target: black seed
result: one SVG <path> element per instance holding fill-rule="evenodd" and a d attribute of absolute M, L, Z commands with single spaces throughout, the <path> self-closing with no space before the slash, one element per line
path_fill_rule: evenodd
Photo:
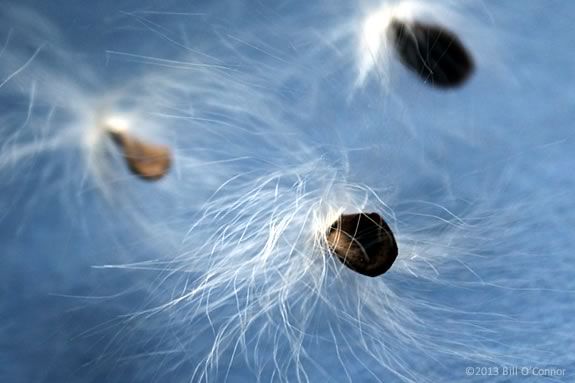
<path fill-rule="evenodd" d="M 158 145 L 145 142 L 126 133 L 127 132 L 108 131 L 110 136 L 122 152 L 130 171 L 141 178 L 150 181 L 154 181 L 159 179 L 166 175 L 171 165 L 171 154 L 168 147 Z"/>
<path fill-rule="evenodd" d="M 417 22 L 407 23 L 394 19 L 390 24 L 388 33 L 403 64 L 418 75 L 425 83 L 442 88 L 448 88 L 460 86 L 470 77 L 474 70 L 474 63 L 471 56 L 455 34 L 439 26 L 422 24 Z"/>
<path fill-rule="evenodd" d="M 347 266 L 351 269 L 366 276 L 375 277 L 385 273 L 391 267 L 398 255 L 398 248 L 393 233 L 382 217 L 376 213 L 343 214 L 331 226 L 327 235 L 327 242 L 332 252 Z"/>

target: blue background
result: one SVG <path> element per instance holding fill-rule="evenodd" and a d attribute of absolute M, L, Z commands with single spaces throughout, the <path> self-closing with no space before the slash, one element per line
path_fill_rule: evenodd
<path fill-rule="evenodd" d="M 375 127 L 386 126 L 391 140 L 382 152 L 348 152 L 354 170 L 351 180 L 380 188 L 386 179 L 396 180 L 400 197 L 406 201 L 428 200 L 448 207 L 458 216 L 476 206 L 488 205 L 485 215 L 502 217 L 499 237 L 475 237 L 478 254 L 437 282 L 401 279 L 390 273 L 390 282 L 435 304 L 444 304 L 471 312 L 499 314 L 489 325 L 494 334 L 490 348 L 509 343 L 522 350 L 518 365 L 545 367 L 554 366 L 566 369 L 566 376 L 548 380 L 571 382 L 575 376 L 575 263 L 573 259 L 575 214 L 573 203 L 575 188 L 575 157 L 573 153 L 575 110 L 575 64 L 572 52 L 575 40 L 571 17 L 575 6 L 565 1 L 498 2 L 485 0 L 468 11 L 486 22 L 485 46 L 498 45 L 501 57 L 480 57 L 478 71 L 469 85 L 459 91 L 443 93 L 421 86 L 406 72 L 392 88 L 393 95 L 383 94 L 374 80 L 350 103 L 347 92 L 338 86 L 351 76 L 344 69 L 350 57 L 333 55 L 341 63 L 326 64 L 322 55 L 312 56 L 312 76 L 321 72 L 320 93 L 306 119 L 311 128 L 304 135 L 312 144 L 325 143 L 324 156 L 337 156 L 342 143 L 328 131 L 331 124 L 345 134 L 347 149 L 375 143 L 380 133 Z M 0 201 L 0 382 L 124 382 L 187 381 L 197 361 L 184 355 L 154 356 L 164 342 L 183 333 L 161 325 L 167 318 L 154 318 L 141 329 L 124 316 L 161 302 L 161 296 L 148 293 L 161 273 L 94 268 L 93 266 L 156 258 L 156 250 L 142 245 L 131 231 L 115 223 L 114 214 L 94 189 L 78 193 L 78 184 L 59 179 L 76 165 L 60 158 L 49 172 L 42 170 L 42 162 L 56 153 L 39 154 L 36 158 L 14 167 L 3 166 Z M 285 44 L 300 26 L 304 36 L 316 22 L 319 29 L 358 11 L 359 5 L 349 2 L 259 4 L 162 1 L 55 1 L 2 2 L 0 13 L 16 4 L 32 8 L 59 28 L 67 44 L 66 51 L 73 64 L 90 66 L 95 78 L 80 79 L 74 66 L 64 70 L 96 94 L 128 78 L 137 78 L 142 67 L 111 63 L 106 51 L 153 52 L 156 57 L 178 58 L 183 47 L 166 43 L 140 24 L 130 12 L 150 10 L 197 13 L 201 16 L 156 16 L 152 19 L 176 37 L 180 24 L 205 51 L 218 55 L 216 31 L 235 33 L 255 25 L 271 32 L 257 38 L 277 49 L 279 57 L 297 62 L 297 54 L 291 55 Z M 465 377 L 464 368 L 475 363 L 455 357 L 437 362 L 431 356 L 403 349 L 397 354 L 414 356 L 410 363 L 431 381 L 486 381 L 483 377 Z M 7 92 L 1 93 L 0 114 L 19 120 L 26 114 L 26 102 Z M 238 362 L 227 377 L 229 381 L 253 381 L 253 375 Z M 290 84 L 285 100 L 298 106 L 298 92 L 306 93 L 305 84 Z M 0 39 L 22 27 L 19 20 L 2 20 Z M 347 380 L 331 354 L 320 364 L 333 367 L 336 379 Z M 541 381 L 541 377 L 511 378 L 498 376 L 492 381 Z M 402 98 L 402 112 L 378 99 Z M 377 381 L 358 367 L 353 381 Z M 419 213 L 443 214 L 432 208 L 413 204 L 404 210 L 421 209 Z M 381 380 L 395 381 L 393 374 L 373 366 Z M 256 61 L 270 59 L 248 49 L 244 53 Z M 310 382 L 320 381 L 325 375 L 311 368 Z M 424 223 L 406 216 L 402 225 L 411 226 Z M 445 318 L 434 318 L 433 323 L 448 322 L 457 315 L 451 313 Z M 413 134 L 403 134 L 402 126 L 415 127 Z M 3 154 L 12 149 L 8 141 L 2 147 Z M 292 28 L 288 36 L 281 36 L 282 28 Z M 465 271 L 469 268 L 481 274 L 481 278 Z M 384 175 L 378 164 L 387 165 Z"/>

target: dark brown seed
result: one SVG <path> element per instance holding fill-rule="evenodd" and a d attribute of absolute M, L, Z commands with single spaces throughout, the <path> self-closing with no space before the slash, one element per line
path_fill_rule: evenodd
<path fill-rule="evenodd" d="M 387 34 L 393 43 L 402 63 L 421 78 L 425 83 L 442 88 L 450 88 L 462 85 L 472 74 L 475 66 L 471 56 L 456 35 L 440 26 L 423 24 L 418 22 L 408 23 L 393 19 L 390 24 Z"/>
<path fill-rule="evenodd" d="M 149 143 L 143 141 L 122 131 L 113 131 L 111 130 L 107 132 L 122 152 L 130 171 L 134 174 L 145 180 L 154 181 L 159 179 L 166 175 L 171 165 L 171 154 L 168 147 Z"/>
<path fill-rule="evenodd" d="M 331 250 L 338 258 L 342 262 L 351 269 L 366 276 L 375 277 L 385 273 L 391 267 L 398 255 L 398 248 L 393 233 L 382 217 L 376 213 L 360 213 L 356 214 L 342 214 L 331 226 L 327 235 L 327 241 Z"/>

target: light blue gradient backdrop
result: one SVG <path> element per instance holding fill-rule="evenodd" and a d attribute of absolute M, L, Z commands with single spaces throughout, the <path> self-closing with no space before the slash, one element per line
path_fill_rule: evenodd
<path fill-rule="evenodd" d="M 575 378 L 575 239 L 575 152 L 575 29 L 573 21 L 575 2 L 538 0 L 534 1 L 483 1 L 486 18 L 491 17 L 492 37 L 501 37 L 502 58 L 493 58 L 494 65 L 502 65 L 508 73 L 484 74 L 481 66 L 469 86 L 459 91 L 444 93 L 409 83 L 415 79 L 406 76 L 406 87 L 398 90 L 405 97 L 411 125 L 418 127 L 416 144 L 421 150 L 419 159 L 429 163 L 429 168 L 415 168 L 399 154 L 392 170 L 413 178 L 401 187 L 406 199 L 426 198 L 444 203 L 454 195 L 450 208 L 459 215 L 479 201 L 490 199 L 502 215 L 509 214 L 505 208 L 522 204 L 515 223 L 525 229 L 505 243 L 486 240 L 481 256 L 470 259 L 467 265 L 475 271 L 489 270 L 491 280 L 510 281 L 513 288 L 477 284 L 462 288 L 446 285 L 429 285 L 419 280 L 394 282 L 424 291 L 430 302 L 452 306 L 458 302 L 468 311 L 493 312 L 512 318 L 518 328 L 525 327 L 521 337 L 501 331 L 493 341 L 520 345 L 539 357 L 549 355 L 544 365 L 565 368 L 568 376 L 549 381 L 572 382 Z M 151 297 L 139 288 L 153 282 L 158 274 L 92 268 L 96 265 L 119 263 L 115 242 L 135 240 L 106 230 L 106 209 L 97 196 L 83 196 L 82 205 L 65 212 L 58 203 L 31 204 L 44 190 L 41 182 L 29 179 L 0 188 L 0 381 L 10 383 L 47 382 L 184 382 L 196 363 L 183 355 L 113 359 L 114 338 L 123 331 L 122 317 L 149 306 Z M 90 64 L 104 83 L 91 84 L 95 90 L 113 86 L 135 73 L 126 73 L 126 67 L 109 62 L 105 50 L 148 52 L 147 32 L 122 11 L 150 10 L 201 13 L 212 10 L 210 2 L 172 1 L 57 1 L 17 1 L 21 5 L 28 5 L 60 27 L 80 65 Z M 377 99 L 385 96 L 371 84 L 362 98 L 376 100 L 371 104 L 347 101 L 347 94 L 338 94 L 338 81 L 332 81 L 331 97 L 319 100 L 308 132 L 311 141 L 337 142 L 328 132 L 331 118 L 349 122 L 348 147 L 371 144 L 375 134 L 368 129 L 365 134 L 358 128 L 365 114 L 381 114 L 382 127 L 398 122 L 384 114 Z M 218 15 L 176 17 L 177 22 L 194 23 L 187 28 L 208 39 L 213 37 L 208 28 L 233 31 L 237 23 L 260 22 L 285 12 L 285 5 L 254 3 L 224 7 Z M 465 377 L 464 367 L 474 364 L 456 359 L 437 362 L 431 356 L 417 362 L 429 369 L 429 378 L 434 381 L 486 381 L 481 377 Z M 146 355 L 172 335 L 167 327 L 165 333 L 150 334 L 144 329 L 129 329 L 135 334 L 123 341 L 121 355 Z M 352 152 L 349 160 L 357 165 L 356 181 L 377 185 L 382 171 L 373 156 L 364 158 L 361 152 Z M 238 364 L 230 371 L 229 382 L 251 381 L 251 375 Z M 177 57 L 180 46 L 157 44 L 156 57 Z M 0 113 L 12 112 L 19 102 L 3 98 Z M 295 1 L 288 9 L 305 15 L 310 4 Z M 102 230 L 96 232 L 83 230 L 82 222 L 102 222 Z M 525 258 L 506 262 L 505 257 L 511 251 L 525 252 Z M 138 259 L 154 256 L 153 251 L 135 247 Z M 497 377 L 491 381 L 543 381 L 534 377 L 525 379 Z M 449 276 L 464 283 L 476 279 L 473 275 Z M 369 383 L 373 378 L 358 371 L 356 381 Z M 434 126 L 449 132 L 462 132 L 438 138 Z M 1 25 L 0 38 L 4 39 L 9 28 L 19 26 Z M 488 137 L 481 133 L 486 126 L 495 133 Z M 124 34 L 117 29 L 120 24 L 133 32 Z M 10 1 L 0 4 L 0 12 L 10 5 Z M 123 253 L 126 262 L 136 255 Z M 313 23 L 313 18 L 301 17 L 302 21 Z M 395 156 L 387 154 L 381 156 L 382 161 Z M 54 171 L 55 179 L 66 171 Z"/>

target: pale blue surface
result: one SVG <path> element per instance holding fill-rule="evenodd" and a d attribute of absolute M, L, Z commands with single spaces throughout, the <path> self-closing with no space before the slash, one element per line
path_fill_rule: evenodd
<path fill-rule="evenodd" d="M 448 276 L 462 283 L 458 286 L 429 284 L 424 281 L 395 280 L 392 273 L 388 278 L 399 286 L 417 290 L 431 302 L 464 307 L 467 311 L 494 312 L 514 319 L 493 324 L 498 336 L 490 342 L 515 344 L 538 357 L 537 367 L 556 366 L 567 369 L 567 376 L 548 380 L 569 382 L 575 379 L 575 290 L 574 234 L 575 156 L 573 152 L 575 111 L 575 28 L 572 24 L 575 5 L 566 1 L 484 2 L 484 6 L 502 37 L 503 63 L 512 73 L 497 76 L 479 71 L 470 84 L 459 92 L 445 94 L 411 84 L 414 79 L 406 77 L 405 94 L 410 123 L 418 129 L 412 143 L 420 149 L 421 158 L 410 157 L 414 151 L 402 151 L 411 139 L 398 137 L 397 155 L 382 152 L 381 161 L 397 161 L 384 170 L 377 168 L 378 154 L 363 158 L 361 151 L 350 155 L 357 169 L 354 180 L 377 185 L 387 172 L 412 176 L 399 189 L 406 200 L 428 199 L 447 206 L 458 215 L 484 200 L 501 209 L 489 214 L 507 214 L 505 208 L 522 204 L 512 211 L 520 231 L 508 226 L 507 242 L 486 240 L 480 248 L 481 256 L 468 259 L 467 267 L 488 273 L 489 281 L 508 281 L 510 288 L 467 283 L 478 281 L 472 273 Z M 43 190 L 42 184 L 20 173 L 22 180 L 0 186 L 0 357 L 0 381 L 12 383 L 45 382 L 185 382 L 196 362 L 185 355 L 153 355 L 172 339 L 194 330 L 165 327 L 165 332 L 131 328 L 129 337 L 120 337 L 126 325 L 118 318 L 163 302 L 139 288 L 151 284 L 161 273 L 91 268 L 95 265 L 119 264 L 114 243 L 136 240 L 120 232 L 108 233 L 106 208 L 98 197 L 89 193 L 68 211 L 61 210 L 57 191 L 43 199 L 41 203 L 32 203 Z M 127 30 L 138 26 L 120 11 L 145 9 L 202 12 L 210 7 L 194 2 L 124 2 L 19 1 L 30 5 L 60 27 L 80 62 L 88 63 L 103 81 L 113 85 L 129 74 L 124 67 L 106 64 L 106 50 L 148 51 L 149 46 L 135 35 L 108 29 L 109 25 L 126 25 Z M 349 122 L 349 126 L 361 126 L 363 115 L 382 113 L 381 126 L 395 124 L 397 116 L 385 117 L 374 99 L 381 96 L 374 85 L 350 103 L 338 90 L 338 79 L 349 75 L 334 72 L 328 97 L 320 98 L 309 122 L 309 140 L 325 144 L 325 155 L 330 157 L 330 145 L 338 141 L 329 134 L 330 121 Z M 198 36 L 213 38 L 208 26 L 232 32 L 238 23 L 249 23 L 249 16 L 258 22 L 285 12 L 283 5 L 251 4 L 249 11 L 238 6 L 221 13 L 193 19 Z M 422 359 L 415 361 L 433 382 L 485 381 L 482 377 L 465 378 L 464 369 L 471 361 Z M 351 147 L 373 144 L 373 125 L 364 131 L 350 127 L 347 144 Z M 229 372 L 229 382 L 252 381 L 253 377 L 238 361 Z M 135 247 L 132 253 L 121 252 L 128 263 L 136 253 L 139 260 L 154 256 L 153 250 Z M 181 48 L 156 43 L 158 57 L 170 57 Z M 304 3 L 291 6 L 292 11 L 317 15 L 317 10 Z M 86 231 L 83 222 L 102 222 L 101 232 Z M 435 125 L 446 131 L 466 131 L 461 135 L 436 135 Z M 541 377 L 527 379 L 500 377 L 492 381 L 541 381 Z M 374 378 L 358 369 L 355 381 L 368 382 Z M 508 263 L 501 259 L 513 251 L 526 254 Z M 282 36 L 259 36 L 272 44 L 282 42 Z M 152 319 L 159 325 L 170 320 L 168 314 Z M 416 217 L 402 216 L 405 225 L 416 224 Z M 481 130 L 488 125 L 494 134 L 486 138 Z M 516 333 L 504 331 L 506 326 L 525 329 Z M 328 369 L 333 355 L 319 363 Z M 1 25 L 0 40 L 11 26 Z M 427 169 L 415 166 L 421 160 L 430 165 Z M 106 83 L 97 83 L 93 89 L 106 89 Z M 336 366 L 335 376 L 346 377 Z M 262 381 L 272 379 L 265 370 Z M 381 378 L 385 380 L 389 373 L 381 370 Z M 429 207 L 429 214 L 443 214 Z M 0 4 L 0 12 L 11 4 Z M 522 366 L 536 363 L 522 360 Z M 407 356 L 410 350 L 397 350 Z"/>

